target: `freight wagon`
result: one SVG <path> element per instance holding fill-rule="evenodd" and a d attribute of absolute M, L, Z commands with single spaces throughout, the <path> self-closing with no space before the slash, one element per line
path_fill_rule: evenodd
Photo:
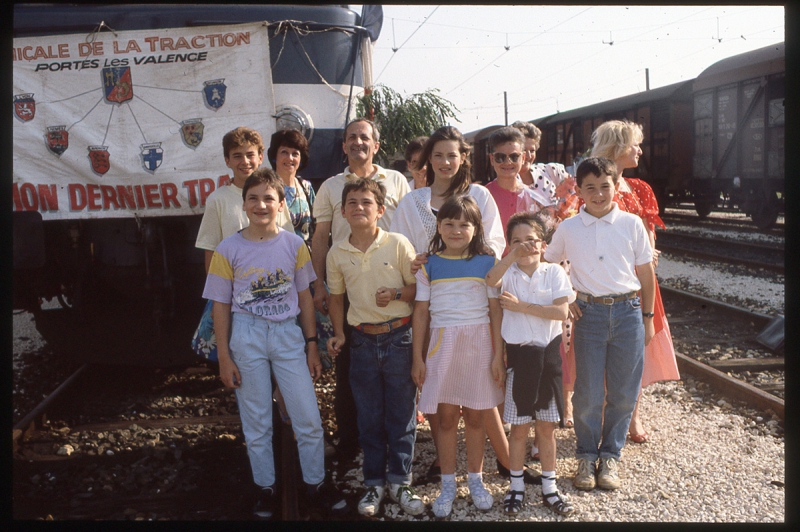
<path fill-rule="evenodd" d="M 641 178 L 651 185 L 662 209 L 669 204 L 693 202 L 698 215 L 705 217 L 716 207 L 737 208 L 751 216 L 755 224 L 762 229 L 770 227 L 783 210 L 785 61 L 784 44 L 780 43 L 725 59 L 713 64 L 694 79 L 532 120 L 542 131 L 542 141 L 536 157 L 538 162 L 556 162 L 569 166 L 591 148 L 591 134 L 604 120 L 625 119 L 641 124 L 644 130 L 643 153 L 637 168 L 625 170 L 624 176 Z M 465 135 L 473 143 L 473 165 L 476 180 L 486 182 L 494 178 L 488 154 L 488 137 L 498 126 L 491 126 Z"/>

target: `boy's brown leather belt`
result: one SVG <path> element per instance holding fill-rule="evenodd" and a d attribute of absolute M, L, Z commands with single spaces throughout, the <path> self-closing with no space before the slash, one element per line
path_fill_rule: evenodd
<path fill-rule="evenodd" d="M 637 296 L 638 292 L 634 291 L 629 293 L 620 295 L 598 296 L 577 292 L 577 299 L 592 304 L 596 304 L 594 303 L 609 305 L 631 299 Z"/>
<path fill-rule="evenodd" d="M 388 333 L 411 322 L 411 316 L 407 317 L 401 318 L 388 322 L 377 324 L 363 324 L 355 325 L 354 328 L 364 333 L 374 335 Z"/>

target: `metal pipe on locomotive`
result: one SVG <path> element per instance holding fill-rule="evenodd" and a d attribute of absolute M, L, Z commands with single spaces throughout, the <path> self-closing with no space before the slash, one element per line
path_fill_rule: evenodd
<path fill-rule="evenodd" d="M 355 99 L 371 81 L 371 47 L 381 31 L 381 6 L 365 6 L 360 15 L 343 6 L 142 4 L 118 5 L 19 4 L 14 6 L 13 308 L 31 311 L 42 336 L 58 350 L 87 353 L 100 362 L 123 358 L 147 365 L 162 366 L 193 361 L 189 343 L 202 311 L 203 253 L 194 246 L 206 196 L 229 181 L 220 139 L 229 130 L 242 125 L 257 129 L 268 144 L 272 132 L 289 127 L 300 129 L 309 140 L 310 162 L 302 175 L 316 185 L 345 168 L 341 147 L 343 126 L 355 113 Z M 57 298 L 61 308 L 43 308 L 43 301 Z"/>
<path fill-rule="evenodd" d="M 784 209 L 784 135 L 785 61 L 784 42 L 717 61 L 694 79 L 532 120 L 542 131 L 541 145 L 536 156 L 539 162 L 556 162 L 569 166 L 591 147 L 591 134 L 604 120 L 627 119 L 643 125 L 644 137 L 639 167 L 625 171 L 625 176 L 641 178 L 651 184 L 662 210 L 668 205 L 692 202 L 699 216 L 706 217 L 714 207 L 736 208 L 748 214 L 760 229 L 769 229 Z M 478 180 L 485 182 L 493 179 L 487 145 L 489 134 L 500 126 L 491 126 L 465 135 L 473 144 L 473 168 Z"/>

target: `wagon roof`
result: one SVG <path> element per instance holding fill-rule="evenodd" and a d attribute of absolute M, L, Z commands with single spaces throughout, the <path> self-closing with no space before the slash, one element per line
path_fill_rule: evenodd
<path fill-rule="evenodd" d="M 469 132 L 464 135 L 465 140 L 472 145 L 476 141 L 481 140 L 489 135 L 496 130 L 506 126 L 500 125 L 493 125 L 480 129 Z"/>
<path fill-rule="evenodd" d="M 694 92 L 726 84 L 778 73 L 785 72 L 785 47 L 783 42 L 775 44 L 718 61 L 704 70 L 696 79 L 693 86 Z"/>
<path fill-rule="evenodd" d="M 662 87 L 629 95 L 606 101 L 540 118 L 532 121 L 538 125 L 543 125 L 578 118 L 596 116 L 626 110 L 639 105 L 673 97 L 693 80 L 679 82 Z"/>

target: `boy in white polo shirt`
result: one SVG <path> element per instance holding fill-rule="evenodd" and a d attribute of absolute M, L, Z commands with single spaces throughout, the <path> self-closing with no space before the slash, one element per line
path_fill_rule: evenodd
<path fill-rule="evenodd" d="M 416 427 L 416 386 L 411 378 L 412 356 L 412 340 L 410 328 L 411 303 L 416 295 L 416 281 L 410 270 L 415 254 L 413 246 L 402 234 L 385 232 L 376 225 L 384 211 L 385 189 L 381 183 L 369 178 L 361 178 L 345 184 L 342 194 L 342 214 L 350 227 L 350 235 L 333 246 L 326 257 L 327 280 L 330 291 L 329 308 L 335 335 L 328 341 L 329 353 L 337 355 L 345 343 L 344 322 L 344 298 L 346 293 L 350 303 L 346 318 L 352 328 L 349 377 L 356 409 L 360 445 L 364 452 L 363 471 L 364 482 L 367 489 L 358 506 L 359 514 L 371 516 L 379 512 L 388 480 L 391 498 L 408 514 L 417 515 L 424 511 L 424 504 L 411 487 L 411 463 L 413 458 Z"/>
<path fill-rule="evenodd" d="M 559 350 L 561 342 L 561 322 L 568 317 L 568 304 L 576 298 L 568 277 L 562 266 L 539 261 L 546 246 L 546 224 L 539 214 L 522 212 L 511 215 L 507 225 L 507 235 L 510 252 L 486 274 L 487 286 L 498 287 L 502 285 L 502 293 L 499 298 L 503 313 L 501 332 L 506 348 L 508 371 L 506 386 L 504 421 L 510 423 L 509 451 L 511 483 L 504 499 L 504 513 L 511 515 L 520 513 L 525 497 L 523 472 L 527 440 L 531 424 L 534 418 L 542 469 L 542 485 L 543 503 L 561 515 L 570 515 L 575 508 L 559 494 L 556 484 L 556 450 L 555 427 L 563 418 L 562 363 Z"/>
<path fill-rule="evenodd" d="M 654 276 L 651 248 L 644 225 L 639 217 L 620 210 L 612 200 L 619 187 L 614 161 L 600 157 L 590 157 L 579 164 L 576 174 L 578 192 L 584 203 L 578 215 L 561 222 L 545 252 L 545 261 L 556 263 L 569 258 L 571 266 L 570 277 L 578 299 L 569 306 L 574 321 L 573 331 L 576 369 L 575 392 L 573 403 L 577 444 L 578 471 L 572 483 L 579 489 L 592 490 L 596 485 L 603 489 L 617 489 L 620 485 L 617 467 L 641 383 L 645 346 L 653 336 Z M 600 463 L 595 480 L 595 463 L 599 457 Z"/>

